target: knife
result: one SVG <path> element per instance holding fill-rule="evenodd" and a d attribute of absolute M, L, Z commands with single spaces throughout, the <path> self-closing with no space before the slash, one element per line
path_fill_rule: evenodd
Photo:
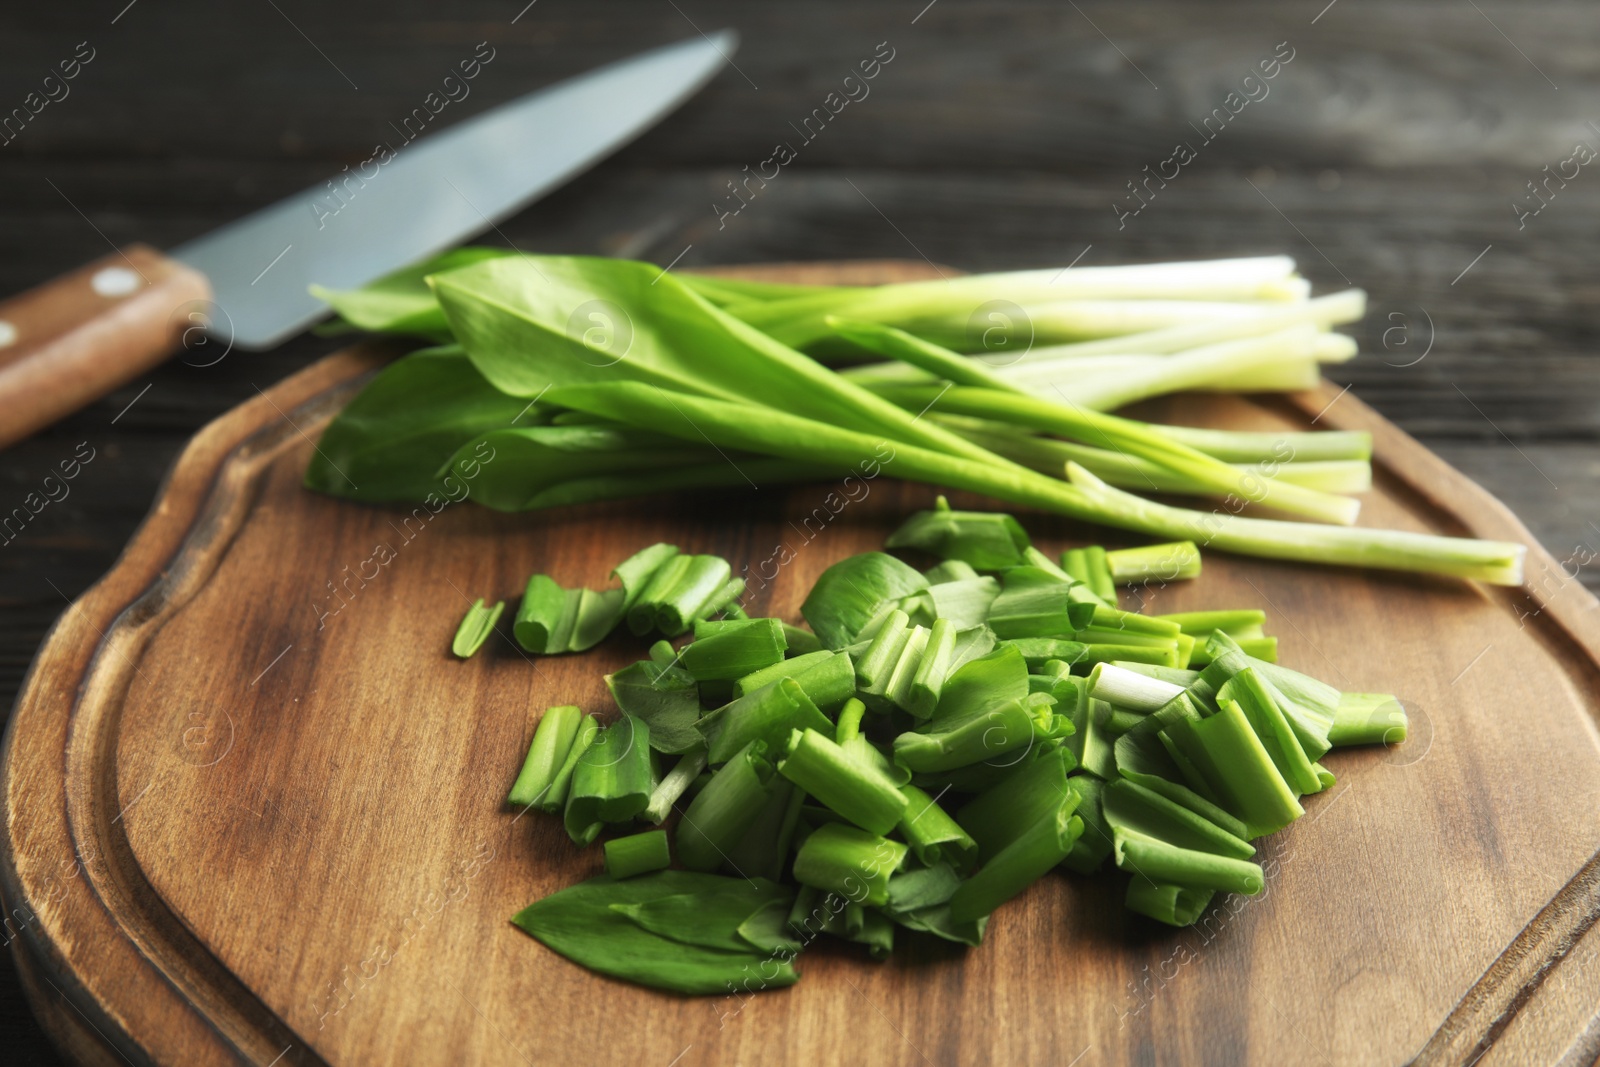
<path fill-rule="evenodd" d="M 724 31 L 640 54 L 521 97 L 440 132 L 380 152 L 328 180 L 164 254 L 138 243 L 0 303 L 0 449 L 93 401 L 202 337 L 227 349 L 267 350 L 310 325 L 328 309 L 307 290 L 312 282 L 333 289 L 354 288 L 486 230 L 636 137 L 702 87 L 737 46 L 737 34 Z"/>

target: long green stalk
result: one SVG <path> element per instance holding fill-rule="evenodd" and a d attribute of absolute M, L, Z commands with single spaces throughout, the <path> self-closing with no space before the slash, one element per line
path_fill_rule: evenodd
<path fill-rule="evenodd" d="M 1281 483 L 1267 477 L 1241 472 L 1222 461 L 1164 436 L 1161 428 L 1030 397 L 968 387 L 891 386 L 874 390 L 911 411 L 934 408 L 959 414 L 1000 420 L 1125 451 L 1157 463 L 1191 479 L 1199 486 L 1277 509 L 1344 524 L 1353 523 L 1360 504 L 1350 499 Z"/>
<path fill-rule="evenodd" d="M 1282 305 L 1258 304 L 1253 315 L 1231 319 L 1171 326 L 1161 329 L 1065 345 L 1036 345 L 1019 356 L 1008 355 L 1003 362 L 1020 364 L 1028 362 L 1122 354 L 1153 355 L 1169 354 L 1233 339 L 1270 333 L 1303 323 L 1310 323 L 1323 330 L 1360 320 L 1366 311 L 1366 294 L 1357 288 L 1300 302 Z"/>
<path fill-rule="evenodd" d="M 1407 531 L 1377 530 L 1286 522 L 1215 513 L 1207 514 L 1155 503 L 1115 489 L 1074 463 L 1067 466 L 1070 482 L 1096 504 L 1117 515 L 1118 523 L 1153 535 L 1192 540 L 1202 547 L 1272 558 L 1413 571 L 1458 577 L 1504 586 L 1521 585 L 1526 547 L 1520 544 L 1441 536 Z"/>
<path fill-rule="evenodd" d="M 1187 390 L 1290 391 L 1313 388 L 1320 378 L 1314 326 L 1302 325 L 1268 335 L 1226 341 L 1168 356 L 1140 357 L 1106 357 L 1114 362 L 1104 367 L 1084 366 L 1090 361 L 1078 359 L 1055 362 L 1032 362 L 999 372 L 1003 380 L 1023 387 L 1033 395 L 1047 397 L 1056 389 L 1074 403 L 1091 410 L 1109 411 L 1143 399 Z"/>
<path fill-rule="evenodd" d="M 731 305 L 728 312 L 788 343 L 799 347 L 828 335 L 827 315 L 894 324 L 926 317 L 929 308 L 949 307 L 957 311 L 963 323 L 986 300 L 999 299 L 1023 305 L 1070 300 L 1133 298 L 1144 300 L 1180 298 L 1224 300 L 1280 299 L 1292 295 L 1281 284 L 1293 274 L 1294 264 L 1287 256 L 1197 262 L 1008 272 L 881 286 L 846 295 L 822 293 L 783 300 Z"/>
<path fill-rule="evenodd" d="M 986 494 L 1004 500 L 1174 540 L 1191 540 L 1202 547 L 1270 558 L 1385 568 L 1448 575 L 1503 585 L 1520 585 L 1524 545 L 1398 531 L 1361 529 L 1198 512 L 1159 504 L 1116 490 L 1073 463 L 1068 468 L 1070 485 L 1021 468 L 999 467 L 906 445 L 897 445 L 881 467 L 894 476 Z M 815 460 L 851 466 L 875 455 L 884 442 L 874 436 L 815 423 L 773 409 L 752 420 L 746 406 L 705 398 L 679 398 L 677 409 L 661 410 L 647 386 L 620 382 L 607 387 L 564 387 L 562 394 L 568 401 L 602 410 L 609 417 L 650 424 L 688 440 L 714 431 L 735 446 L 753 451 L 786 452 L 800 443 Z"/>
<path fill-rule="evenodd" d="M 1011 429 L 992 421 L 940 414 L 933 416 L 972 441 L 1034 470 L 1051 475 L 1061 472 L 1068 461 L 1080 464 L 1113 486 L 1137 491 L 1200 495 L 1216 495 L 1196 486 L 1192 480 L 1154 462 L 1123 452 Z M 1348 494 L 1368 491 L 1372 484 L 1370 463 L 1363 459 L 1276 462 L 1269 459 L 1271 473 L 1275 481 L 1329 493 Z M 1240 477 L 1253 473 L 1249 467 L 1235 462 Z M 1285 450 L 1292 450 L 1295 445 L 1283 440 Z M 1333 433 L 1291 436 L 1337 436 Z M 1182 428 L 1162 427 L 1164 433 L 1169 431 Z"/>

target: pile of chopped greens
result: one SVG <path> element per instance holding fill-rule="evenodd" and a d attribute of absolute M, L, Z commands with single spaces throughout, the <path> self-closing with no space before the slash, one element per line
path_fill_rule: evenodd
<path fill-rule="evenodd" d="M 695 488 L 760 485 L 841 477 L 870 462 L 895 477 L 979 493 L 1004 501 L 1208 548 L 1272 558 L 1427 572 L 1514 586 L 1521 581 L 1523 545 L 1351 526 L 1371 477 L 1369 436 L 1360 432 L 1238 432 L 1154 424 L 1107 413 L 1134 401 L 1186 390 L 1258 392 L 1312 388 L 1322 363 L 1351 359 L 1356 344 L 1331 328 L 1360 318 L 1366 299 L 1357 289 L 1314 298 L 1287 257 L 1001 273 L 871 287 L 788 285 L 669 273 L 643 262 L 461 249 L 351 292 L 320 291 L 350 327 L 427 338 L 438 343 L 399 360 L 378 374 L 325 431 L 305 476 L 312 489 L 358 500 L 429 502 L 466 496 L 492 508 L 513 511 Z M 552 650 L 581 648 L 608 609 L 549 585 L 527 625 Z M 1198 510 L 1155 502 L 1128 490 L 1211 499 Z M 1243 514 L 1248 508 L 1312 520 L 1300 522 Z"/>
<path fill-rule="evenodd" d="M 574 843 L 604 842 L 604 874 L 530 904 L 512 921 L 549 947 L 593 971 L 661 988 L 702 995 L 786 986 L 798 980 L 794 959 L 822 934 L 864 944 L 874 960 L 888 956 L 900 931 L 978 946 L 991 913 L 1052 872 L 1120 872 L 1130 910 L 1177 927 L 1195 922 L 1217 893 L 1260 894 L 1264 882 L 1252 843 L 1303 815 L 1301 797 L 1328 789 L 1335 777 L 1320 761 L 1334 746 L 1401 742 L 1408 724 L 1391 696 L 1343 692 L 1281 665 L 1262 611 L 1243 609 L 1146 616 L 1118 608 L 1117 586 L 1196 578 L 1201 558 L 1192 542 L 1110 551 L 1091 545 L 1048 557 L 1010 515 L 952 510 L 941 496 L 935 509 L 913 515 L 886 544 L 939 561 L 924 572 L 883 551 L 842 559 L 820 575 L 801 608 L 809 629 L 743 614 L 727 561 L 655 544 L 616 567 L 617 589 L 564 590 L 545 574 L 531 578 L 512 632 L 529 653 L 564 653 L 590 647 L 624 624 L 637 635 L 662 634 L 645 659 L 606 677 L 619 715 L 607 725 L 573 705 L 545 711 L 508 799 L 512 808 L 559 814 Z M 453 650 L 472 656 L 504 606 L 477 602 L 462 623 Z"/>

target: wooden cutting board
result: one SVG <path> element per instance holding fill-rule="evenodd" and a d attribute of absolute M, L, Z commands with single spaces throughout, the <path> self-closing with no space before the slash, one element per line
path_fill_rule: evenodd
<path fill-rule="evenodd" d="M 1347 750 L 1328 757 L 1340 784 L 1309 802 L 1307 817 L 1261 844 L 1269 887 L 1259 899 L 1223 898 L 1200 927 L 1174 932 L 1125 912 L 1121 877 L 1051 875 L 997 914 L 977 951 L 905 938 L 886 964 L 842 944 L 806 952 L 797 987 L 750 998 L 679 998 L 591 975 L 509 925 L 522 905 L 598 871 L 599 850 L 575 850 L 552 816 L 516 817 L 501 805 L 542 708 L 559 702 L 608 709 L 600 673 L 643 655 L 644 642 L 616 638 L 588 655 L 531 661 L 498 636 L 468 663 L 448 655 L 451 634 L 471 597 L 514 598 L 534 570 L 598 587 L 615 561 L 658 539 L 755 567 L 785 545 L 793 557 L 751 605 L 791 620 L 814 578 L 834 560 L 874 547 L 934 490 L 881 480 L 845 499 L 832 485 L 770 486 L 506 516 L 468 505 L 429 512 L 355 505 L 308 493 L 298 483 L 320 429 L 393 350 L 372 343 L 329 357 L 206 427 L 180 457 L 148 519 L 114 569 L 61 617 L 34 664 L 5 738 L 3 864 L 6 931 L 37 1011 L 65 1050 L 85 1063 L 796 1063 L 1404 1063 L 1591 1063 L 1600 1048 L 1600 885 L 1599 604 L 1536 546 L 1524 590 L 1207 555 L 1203 578 L 1155 592 L 1153 610 L 1264 607 L 1286 662 L 1349 690 L 1395 691 L 1412 710 L 1412 740 L 1392 750 Z M 1152 406 L 1151 415 L 1229 428 L 1365 428 L 1376 436 L 1376 471 L 1363 523 L 1532 542 L 1503 506 L 1349 395 L 1327 388 L 1284 398 L 1183 397 Z M 761 268 L 761 277 L 871 281 L 927 275 L 921 264 Z M 1019 513 L 1041 547 L 1126 538 L 1038 514 Z"/>

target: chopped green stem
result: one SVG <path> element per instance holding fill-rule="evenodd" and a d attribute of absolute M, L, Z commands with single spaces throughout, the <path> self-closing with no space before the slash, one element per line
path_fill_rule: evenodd
<path fill-rule="evenodd" d="M 1064 860 L 1070 853 L 1084 826 L 1082 819 L 1071 814 L 1077 804 L 1078 796 L 1074 793 L 1052 813 L 1035 821 L 1019 836 L 980 867 L 977 872 L 957 889 L 950 902 L 951 918 L 957 922 L 968 922 L 989 914 Z"/>
<path fill-rule="evenodd" d="M 851 741 L 860 735 L 861 722 L 866 709 L 862 701 L 853 698 L 847 700 L 838 714 L 834 740 L 841 745 Z"/>
<path fill-rule="evenodd" d="M 850 902 L 879 908 L 888 902 L 888 879 L 901 867 L 909 847 L 844 823 L 831 823 L 816 830 L 802 842 L 792 869 L 796 880 L 805 885 L 838 894 Z"/>
<path fill-rule="evenodd" d="M 686 809 L 676 831 L 677 852 L 680 862 L 689 870 L 712 871 L 723 865 L 735 844 L 760 814 L 767 798 L 767 782 L 773 774 L 772 763 L 765 757 L 766 745 L 754 740 L 744 746 L 715 773 Z"/>
<path fill-rule="evenodd" d="M 705 768 L 707 764 L 704 746 L 684 753 L 675 765 L 659 782 L 650 795 L 649 802 L 641 817 L 658 826 L 666 820 L 674 805 Z"/>
<path fill-rule="evenodd" d="M 1106 732 L 1115 737 L 1124 734 L 1141 723 L 1144 717 L 1142 713 L 1135 712 L 1105 704 L 1110 710 L 1105 717 L 1104 724 Z"/>
<path fill-rule="evenodd" d="M 771 752 L 781 751 L 793 729 L 814 729 L 831 732 L 833 725 L 809 698 L 795 679 L 781 679 L 734 701 L 713 712 L 701 721 L 701 728 L 709 743 L 709 764 L 719 765 L 752 740 L 762 740 Z"/>
<path fill-rule="evenodd" d="M 1260 866 L 1250 861 L 1184 848 L 1158 840 L 1143 838 L 1124 838 L 1118 835 L 1115 849 L 1118 866 L 1134 874 L 1135 878 L 1157 883 L 1171 883 L 1195 888 L 1255 895 L 1264 887 L 1264 876 Z"/>
<path fill-rule="evenodd" d="M 1166 581 L 1197 578 L 1201 571 L 1201 557 L 1197 546 L 1190 540 L 1106 552 L 1106 560 L 1112 580 L 1120 584 L 1135 584 L 1151 581 Z"/>
<path fill-rule="evenodd" d="M 1136 876 L 1130 880 L 1125 900 L 1126 906 L 1131 910 L 1170 925 L 1179 927 L 1191 925 L 1196 921 L 1214 896 L 1215 891 L 1168 884 L 1157 884 L 1146 878 Z"/>
<path fill-rule="evenodd" d="M 932 866 L 941 862 L 948 863 L 959 873 L 966 873 L 976 864 L 979 852 L 977 844 L 964 828 L 936 803 L 934 798 L 916 786 L 908 784 L 900 788 L 907 802 L 897 826 L 921 864 Z"/>
<path fill-rule="evenodd" d="M 702 607 L 696 616 L 697 620 L 711 617 L 720 613 L 727 613 L 726 618 L 743 618 L 743 611 L 737 606 L 736 601 L 746 590 L 746 582 L 743 577 L 735 576 L 728 579 L 722 586 Z"/>
<path fill-rule="evenodd" d="M 1141 837 L 1158 840 L 1187 849 L 1244 859 L 1251 857 L 1256 851 L 1252 845 L 1187 808 L 1131 780 L 1119 779 L 1107 784 L 1102 794 L 1103 812 L 1108 825 L 1117 833 L 1129 837 Z"/>
<path fill-rule="evenodd" d="M 820 708 L 832 707 L 847 699 L 855 692 L 856 674 L 851 658 L 846 652 L 819 649 L 774 664 L 738 680 L 734 685 L 734 696 L 741 697 L 783 678 L 793 678 L 808 698 Z"/>
<path fill-rule="evenodd" d="M 977 844 L 981 858 L 987 862 L 1038 822 L 1052 816 L 1065 804 L 1070 814 L 1080 798 L 1069 783 L 1068 775 L 1076 762 L 1066 749 L 1058 749 L 1026 763 L 994 786 L 980 794 L 957 811 L 956 822 L 966 830 Z"/>
<path fill-rule="evenodd" d="M 1304 811 L 1236 702 L 1224 700 L 1218 713 L 1200 720 L 1178 719 L 1161 733 L 1170 753 L 1189 774 L 1198 774 L 1199 781 L 1190 780 L 1198 789 L 1202 784 L 1223 800 L 1225 806 L 1247 825 L 1249 839 L 1281 829 L 1302 815 Z M 1180 878 L 1164 878 L 1152 873 L 1152 879 L 1185 882 Z"/>
<path fill-rule="evenodd" d="M 627 821 L 645 809 L 656 784 L 648 726 L 631 716 L 625 715 L 604 729 L 582 755 L 574 772 L 565 811 L 565 827 L 574 841 L 585 845 L 594 842 L 602 823 Z"/>
<path fill-rule="evenodd" d="M 1356 693 L 1342 693 L 1327 739 L 1334 747 L 1370 744 L 1396 744 L 1406 741 L 1408 725 L 1407 712 L 1396 698 L 1388 694 Z"/>
<path fill-rule="evenodd" d="M 1278 640 L 1274 637 L 1247 637 L 1241 636 L 1234 639 L 1241 650 L 1250 657 L 1270 663 L 1276 663 L 1277 657 Z M 1195 647 L 1189 660 L 1189 665 L 1193 667 L 1203 667 L 1208 665 L 1214 660 L 1210 651 L 1203 643 Z"/>
<path fill-rule="evenodd" d="M 1200 677 L 1201 671 L 1178 668 L 1170 668 L 1134 662 L 1114 661 L 1115 665 L 1138 674 L 1168 682 L 1186 689 Z"/>
<path fill-rule="evenodd" d="M 657 543 L 641 550 L 617 566 L 612 573 L 619 581 L 625 592 L 625 609 L 630 608 L 636 603 L 653 575 L 669 560 L 678 555 L 678 547 L 665 543 Z"/>
<path fill-rule="evenodd" d="M 688 555 L 674 554 L 662 562 L 651 574 L 647 583 L 643 585 L 636 597 L 631 597 L 626 616 L 629 628 L 633 633 L 641 635 L 648 633 L 655 625 L 657 605 L 675 588 L 688 572 L 694 557 Z"/>
<path fill-rule="evenodd" d="M 981 762 L 1001 759 L 1018 748 L 1030 745 L 1034 739 L 1033 716 L 1029 705 L 1022 700 L 1009 700 L 994 706 L 983 713 L 969 718 L 958 726 L 940 730 L 938 717 L 919 730 L 900 734 L 894 741 L 894 759 L 915 773 L 926 774 L 953 770 Z"/>
<path fill-rule="evenodd" d="M 1098 603 L 1085 587 L 1080 596 L 1077 582 L 1059 580 L 1038 568 L 1020 567 L 1005 572 L 1002 591 L 991 605 L 987 623 L 997 636 L 1003 639 L 1055 637 L 1070 635 L 1087 626 L 1102 612 L 1116 611 Z"/>
<path fill-rule="evenodd" d="M 1007 644 L 1017 649 L 1023 656 L 1030 671 L 1040 671 L 1051 661 L 1059 661 L 1071 666 L 1084 661 L 1088 646 L 1081 642 L 1056 638 L 1021 638 L 1009 640 Z"/>
<path fill-rule="evenodd" d="M 459 626 L 452 642 L 452 653 L 463 660 L 469 658 L 477 652 L 494 628 L 505 608 L 505 601 L 500 601 L 490 608 L 485 608 L 483 598 L 478 598 L 469 609 Z"/>
<path fill-rule="evenodd" d="M 896 609 L 891 612 L 878 629 L 866 651 L 855 662 L 856 675 L 860 688 L 865 690 L 882 689 L 887 683 L 894 668 L 899 661 L 909 639 L 911 630 L 906 613 Z"/>
<path fill-rule="evenodd" d="M 1092 545 L 1083 548 L 1085 581 L 1092 592 L 1110 607 L 1115 608 L 1118 602 L 1117 592 L 1113 584 L 1118 581 L 1126 581 L 1118 573 L 1109 553 L 1102 546 Z"/>
<path fill-rule="evenodd" d="M 724 587 L 730 582 L 731 568 L 726 560 L 718 556 L 700 555 L 685 557 L 688 563 L 681 576 L 654 604 L 656 626 L 669 637 L 685 632 L 697 617 L 707 610 L 715 598 L 724 593 Z M 733 598 L 729 595 L 722 603 Z"/>
<path fill-rule="evenodd" d="M 584 715 L 580 719 L 576 734 L 558 770 L 547 787 L 534 805 L 538 810 L 550 813 L 562 811 L 567 800 L 572 780 L 580 760 L 599 736 L 601 728 L 594 716 Z"/>
<path fill-rule="evenodd" d="M 653 830 L 609 840 L 603 846 L 605 873 L 614 879 L 626 879 L 637 875 L 667 868 L 670 863 L 670 853 L 667 835 L 663 830 Z"/>
<path fill-rule="evenodd" d="M 929 627 L 913 626 L 909 630 L 892 667 L 880 683 L 868 686 L 860 691 L 864 698 L 876 698 L 875 703 L 886 703 L 902 708 L 909 702 L 911 686 L 926 651 L 930 633 Z"/>
<path fill-rule="evenodd" d="M 780 622 L 772 617 L 736 621 L 722 625 L 714 632 L 701 636 L 703 624 L 696 626 L 696 639 L 684 648 L 679 657 L 679 665 L 698 681 L 730 681 L 742 678 L 751 673 L 783 662 L 785 642 Z"/>
<path fill-rule="evenodd" d="M 526 651 L 549 654 L 587 650 L 608 635 L 622 616 L 625 593 L 620 589 L 597 592 L 585 588 L 564 589 L 546 575 L 536 574 L 530 578 L 514 622 L 513 631 L 517 641 Z"/>
<path fill-rule="evenodd" d="M 1159 644 L 1116 644 L 1095 642 L 1084 644 L 1084 651 L 1074 664 L 1085 667 L 1104 662 L 1142 662 L 1167 667 L 1180 667 L 1179 655 L 1175 639 L 1168 639 Z"/>
<path fill-rule="evenodd" d="M 948 561 L 960 561 L 980 570 L 999 570 L 1023 564 L 1030 542 L 1026 533 L 1013 517 L 1003 513 L 958 511 L 951 509 L 945 496 L 937 497 L 935 509 L 915 513 L 886 539 L 886 548 L 919 548 Z"/>
<path fill-rule="evenodd" d="M 1112 662 L 1098 662 L 1088 676 L 1089 693 L 1093 698 L 1103 700 L 1115 706 L 1140 713 L 1148 713 L 1158 710 L 1184 691 L 1185 687 L 1131 671 Z"/>
<path fill-rule="evenodd" d="M 1265 612 L 1258 609 L 1234 609 L 1167 614 L 1156 617 L 1178 624 L 1184 633 L 1195 635 L 1206 635 L 1219 630 L 1234 636 L 1258 636 L 1266 618 Z"/>
<path fill-rule="evenodd" d="M 827 808 L 865 830 L 875 834 L 886 834 L 896 826 L 907 803 L 895 782 L 874 765 L 855 756 L 848 750 L 815 729 L 795 730 L 789 741 L 787 754 L 778 766 L 778 771 Z"/>
<path fill-rule="evenodd" d="M 1243 713 L 1283 778 L 1291 788 L 1302 795 L 1321 792 L 1322 786 L 1312 761 L 1306 754 L 1279 705 L 1254 668 L 1247 668 L 1236 673 L 1217 690 L 1218 702 L 1235 701 Z"/>
<path fill-rule="evenodd" d="M 537 727 L 526 759 L 508 797 L 508 804 L 520 807 L 539 806 L 554 784 L 577 737 L 580 723 L 585 718 L 577 706 L 556 706 L 546 710 Z"/>
<path fill-rule="evenodd" d="M 901 705 L 914 716 L 924 719 L 932 716 L 937 706 L 944 680 L 950 671 L 956 643 L 957 629 L 949 618 L 938 618 L 933 624 L 925 648 L 910 685 L 908 695 Z"/>

